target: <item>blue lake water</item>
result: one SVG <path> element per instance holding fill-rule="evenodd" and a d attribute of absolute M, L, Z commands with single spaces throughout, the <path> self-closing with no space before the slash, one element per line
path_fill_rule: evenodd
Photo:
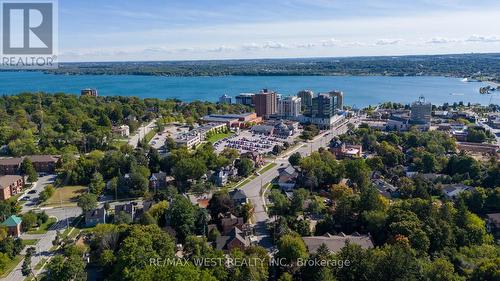
<path fill-rule="evenodd" d="M 53 93 L 60 92 L 78 94 L 82 88 L 96 88 L 101 96 L 107 96 L 119 95 L 126 96 L 137 96 L 143 98 L 177 98 L 184 101 L 202 100 L 215 101 L 223 94 L 227 94 L 233 97 L 242 92 L 256 92 L 263 88 L 271 89 L 283 95 L 295 94 L 301 89 L 310 89 L 317 93 L 337 89 L 343 91 L 346 104 L 360 107 L 387 101 L 407 103 L 417 99 L 421 95 L 434 104 L 451 103 L 459 101 L 484 104 L 495 103 L 500 103 L 500 96 L 498 92 L 492 95 L 479 95 L 479 88 L 486 83 L 471 82 L 467 83 L 458 78 L 436 77 L 396 77 L 374 76 L 232 76 L 210 77 L 167 77 L 122 75 L 52 75 L 38 72 L 0 72 L 0 93 L 9 95 L 24 92 L 33 92 L 40 91 Z"/>

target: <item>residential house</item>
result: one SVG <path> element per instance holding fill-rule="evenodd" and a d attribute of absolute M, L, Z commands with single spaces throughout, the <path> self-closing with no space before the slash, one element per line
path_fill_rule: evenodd
<path fill-rule="evenodd" d="M 360 145 L 356 145 L 346 144 L 346 143 L 339 140 L 336 140 L 331 143 L 330 147 L 330 151 L 334 154 L 337 159 L 352 158 L 360 158 L 362 155 L 362 146 Z"/>
<path fill-rule="evenodd" d="M 221 168 L 215 175 L 215 181 L 216 185 L 221 187 L 224 186 L 231 177 L 237 176 L 238 172 L 237 168 L 236 168 L 232 165 L 228 165 L 228 166 Z"/>
<path fill-rule="evenodd" d="M 12 215 L 0 224 L 1 226 L 5 226 L 7 229 L 8 234 L 15 237 L 19 237 L 21 234 L 21 228 L 22 218 L 19 217 L 14 215 Z"/>
<path fill-rule="evenodd" d="M 128 137 L 130 134 L 130 127 L 127 125 L 123 125 L 119 126 L 113 126 L 112 128 L 112 132 L 117 135 L 124 137 Z"/>
<path fill-rule="evenodd" d="M 167 176 L 167 174 L 163 172 L 159 172 L 157 173 L 152 173 L 152 174 L 149 180 L 149 187 L 152 189 L 158 189 L 167 187 L 168 183 L 172 182 L 174 180 L 173 177 Z"/>
<path fill-rule="evenodd" d="M 8 175 L 4 176 L 0 176 L 0 200 L 5 200 L 19 193 L 20 193 L 24 183 L 23 179 L 21 176 L 13 175 Z"/>
<path fill-rule="evenodd" d="M 382 179 L 378 178 L 374 179 L 371 180 L 374 185 L 378 190 L 380 194 L 387 198 L 398 197 L 398 188 L 389 183 Z"/>
<path fill-rule="evenodd" d="M 208 206 L 208 204 L 212 196 L 212 194 L 210 193 L 206 193 L 201 195 L 188 194 L 188 198 L 193 205 L 197 205 L 198 207 L 206 209 Z"/>
<path fill-rule="evenodd" d="M 232 227 L 230 231 L 226 235 L 217 237 L 216 244 L 216 249 L 229 252 L 234 249 L 238 249 L 243 250 L 249 247 L 251 243 L 249 238 L 237 227 Z"/>
<path fill-rule="evenodd" d="M 361 246 L 361 248 L 366 249 L 373 248 L 373 242 L 370 235 L 362 235 L 358 233 L 353 233 L 352 235 L 348 235 L 341 233 L 338 235 L 332 235 L 328 233 L 322 236 L 318 236 L 302 237 L 307 247 L 310 254 L 316 253 L 319 247 L 323 244 L 328 248 L 330 252 L 335 253 L 339 252 L 347 243 L 355 244 Z"/>
<path fill-rule="evenodd" d="M 241 189 L 235 189 L 229 193 L 230 196 L 237 205 L 245 204 L 248 202 L 248 198 L 245 192 Z"/>
<path fill-rule="evenodd" d="M 133 222 L 137 218 L 136 215 L 137 209 L 138 209 L 137 205 L 132 202 L 130 202 L 128 203 L 119 205 L 115 205 L 114 211 L 115 216 L 121 212 L 123 212 L 128 215 L 129 215 Z"/>
<path fill-rule="evenodd" d="M 297 171 L 292 165 L 289 165 L 285 168 L 283 168 L 279 170 L 278 184 L 280 188 L 284 191 L 289 191 L 293 189 L 295 187 L 297 178 L 298 178 L 299 173 Z"/>
<path fill-rule="evenodd" d="M 443 185 L 443 192 L 446 198 L 452 199 L 456 197 L 461 193 L 465 191 L 471 190 L 475 189 L 473 187 L 461 184 L 445 184 L 447 185 Z"/>
<path fill-rule="evenodd" d="M 107 213 L 104 207 L 100 208 L 99 208 L 89 211 L 88 210 L 85 214 L 85 223 L 86 227 L 92 227 L 97 225 L 98 224 L 102 224 L 106 223 L 106 217 Z"/>
<path fill-rule="evenodd" d="M 465 142 L 458 142 L 457 144 L 457 148 L 461 151 L 463 151 L 475 153 L 483 153 L 488 154 L 495 155 L 500 148 L 500 146 L 496 144 L 477 143 Z"/>
<path fill-rule="evenodd" d="M 252 151 L 250 152 L 246 152 L 242 154 L 241 155 L 242 159 L 244 157 L 251 159 L 254 162 L 256 167 L 259 167 L 265 163 L 263 156 L 260 153 Z"/>
<path fill-rule="evenodd" d="M 222 234 L 227 234 L 233 227 L 237 227 L 241 229 L 242 229 L 245 224 L 244 219 L 241 217 L 237 217 L 232 214 L 228 214 L 224 215 L 221 214 L 220 224 L 222 232 Z"/>

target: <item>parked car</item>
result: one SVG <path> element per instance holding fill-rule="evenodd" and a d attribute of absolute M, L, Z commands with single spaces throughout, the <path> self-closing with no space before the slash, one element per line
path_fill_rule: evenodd
<path fill-rule="evenodd" d="M 28 196 L 24 196 L 26 197 L 22 197 L 21 200 L 22 201 L 29 201 L 31 198 Z"/>
<path fill-rule="evenodd" d="M 31 194 L 37 193 L 36 192 L 36 190 L 32 189 L 33 190 L 30 190 L 26 193 Z"/>

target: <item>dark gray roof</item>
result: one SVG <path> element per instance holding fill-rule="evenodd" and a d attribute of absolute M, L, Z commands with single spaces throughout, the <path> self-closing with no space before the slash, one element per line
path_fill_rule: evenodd
<path fill-rule="evenodd" d="M 337 252 L 345 246 L 347 242 L 359 245 L 364 249 L 373 248 L 373 243 L 370 235 L 361 235 L 356 233 L 352 235 L 346 235 L 342 233 L 339 235 L 332 235 L 327 233 L 323 236 L 302 237 L 310 253 L 315 253 L 319 247 L 323 244 L 325 244 L 331 252 Z"/>
<path fill-rule="evenodd" d="M 240 241 L 243 245 L 247 246 L 251 245 L 250 244 L 249 238 L 243 237 L 242 232 L 239 228 L 235 227 L 233 227 L 229 233 L 227 235 L 223 236 L 219 236 L 216 241 L 216 247 L 218 250 L 222 250 L 227 249 L 227 244 L 234 239 L 236 239 Z"/>
<path fill-rule="evenodd" d="M 245 192 L 241 189 L 236 189 L 230 193 L 231 198 L 234 200 L 243 200 L 247 198 L 247 196 Z"/>

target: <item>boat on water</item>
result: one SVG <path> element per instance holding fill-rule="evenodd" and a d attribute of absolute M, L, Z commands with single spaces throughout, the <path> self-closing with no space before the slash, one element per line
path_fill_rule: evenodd
<path fill-rule="evenodd" d="M 464 78 L 460 81 L 465 82 L 481 82 L 480 80 L 468 77 Z"/>
<path fill-rule="evenodd" d="M 450 93 L 451 96 L 464 96 L 464 94 L 462 93 Z"/>

